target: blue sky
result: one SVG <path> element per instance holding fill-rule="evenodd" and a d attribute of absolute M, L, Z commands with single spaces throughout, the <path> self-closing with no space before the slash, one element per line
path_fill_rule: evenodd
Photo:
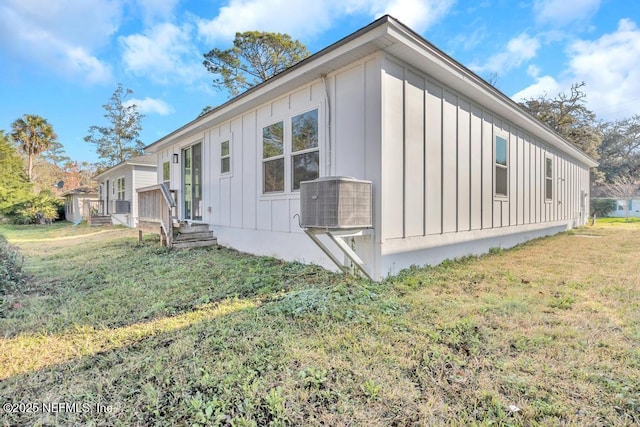
<path fill-rule="evenodd" d="M 119 82 L 134 92 L 130 97 L 145 115 L 141 139 L 147 145 L 195 118 L 206 105 L 216 106 L 229 97 L 213 89 L 210 76 L 202 64 L 202 55 L 213 47 L 228 48 L 236 31 L 256 30 L 288 33 L 305 44 L 312 54 L 387 13 L 405 23 L 441 49 L 483 77 L 497 75 L 497 88 L 517 100 L 545 93 L 551 96 L 569 89 L 573 82 L 585 81 L 589 107 L 602 119 L 609 120 L 640 114 L 640 9 L 636 0 L 491 0 L 484 1 L 442 0 L 335 0 L 309 1 L 279 0 L 3 0 L 0 6 L 0 129 L 9 130 L 12 122 L 24 114 L 39 114 L 50 121 L 69 156 L 78 161 L 98 161 L 93 146 L 83 141 L 90 125 L 106 125 L 102 105 L 107 102 Z"/>

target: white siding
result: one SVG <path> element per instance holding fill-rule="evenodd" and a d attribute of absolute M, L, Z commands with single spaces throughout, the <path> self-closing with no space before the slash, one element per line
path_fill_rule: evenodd
<path fill-rule="evenodd" d="M 470 134 L 470 127 L 471 119 L 470 112 L 471 106 L 467 101 L 460 99 L 458 106 L 458 121 L 457 150 L 457 231 L 466 231 L 470 230 L 470 221 L 471 217 L 470 212 L 471 179 Z"/>
<path fill-rule="evenodd" d="M 457 228 L 457 106 L 458 98 L 456 95 L 445 89 L 444 94 L 442 126 L 442 210 L 443 233 L 455 232 Z"/>
<path fill-rule="evenodd" d="M 424 116 L 425 80 L 416 74 L 408 71 L 405 87 L 405 104 L 404 108 L 406 112 L 404 136 L 405 140 L 404 153 L 405 163 L 404 184 L 405 192 L 404 199 L 405 233 L 407 237 L 424 235 L 424 209 L 425 203 L 424 198 L 425 194 L 424 187 L 425 180 L 424 153 L 425 149 L 424 122 Z"/>
<path fill-rule="evenodd" d="M 382 275 L 399 268 L 403 253 L 414 260 L 421 250 L 445 246 L 452 249 L 440 251 L 445 255 L 455 253 L 453 245 L 480 239 L 498 246 L 520 239 L 505 237 L 525 232 L 540 235 L 585 221 L 580 210 L 580 193 L 588 183 L 588 168 L 556 149 L 552 150 L 546 144 L 477 103 L 466 98 L 450 88 L 394 58 L 387 57 L 383 64 L 382 175 Z M 507 197 L 494 197 L 494 139 L 499 135 L 507 141 L 508 185 Z M 544 201 L 544 169 L 546 152 L 553 157 L 554 182 L 553 201 Z"/>
<path fill-rule="evenodd" d="M 373 55 L 337 71 L 326 77 L 325 81 L 319 79 L 269 102 L 243 112 L 237 116 L 204 130 L 202 134 L 191 136 L 159 152 L 159 165 L 183 148 L 198 142 L 203 143 L 203 220 L 215 230 L 220 243 L 258 254 L 275 255 L 285 259 L 311 260 L 325 265 L 329 262 L 318 248 L 306 249 L 302 252 L 286 245 L 275 247 L 268 240 L 251 242 L 247 233 L 252 232 L 265 238 L 270 235 L 273 242 L 287 241 L 285 235 L 296 234 L 302 235 L 290 241 L 309 240 L 298 226 L 299 192 L 291 190 L 292 181 L 291 158 L 285 155 L 285 189 L 284 193 L 262 194 L 262 128 L 278 121 L 285 122 L 285 144 L 290 144 L 291 134 L 288 124 L 293 116 L 317 108 L 319 124 L 320 176 L 338 175 L 355 177 L 374 181 L 375 220 L 380 224 L 381 197 L 379 197 L 381 177 L 380 132 L 381 102 L 380 55 Z M 355 238 L 358 253 L 371 265 L 375 265 L 377 253 L 371 249 L 373 242 L 370 236 Z M 220 165 L 220 143 L 230 140 L 231 172 L 222 175 Z M 181 201 L 181 165 L 172 163 L 171 188 L 177 189 Z M 178 214 L 182 218 L 182 206 Z M 401 136 L 397 141 L 402 144 Z M 399 158 L 402 162 L 402 150 Z"/>
<path fill-rule="evenodd" d="M 425 164 L 426 171 L 425 178 L 426 181 L 425 186 L 426 211 L 425 226 L 427 234 L 440 234 L 442 231 L 442 114 L 443 92 L 442 88 L 429 81 L 427 84 L 427 109 L 425 121 L 427 134 Z"/>
<path fill-rule="evenodd" d="M 317 108 L 319 125 L 320 176 L 350 176 L 373 181 L 374 235 L 355 238 L 356 249 L 373 268 L 374 276 L 381 277 L 412 262 L 419 262 L 423 250 L 435 250 L 434 259 L 490 244 L 501 246 L 565 227 L 555 219 L 575 220 L 580 190 L 588 189 L 588 170 L 567 156 L 563 159 L 554 151 L 554 201 L 544 201 L 544 159 L 548 146 L 483 106 L 481 102 L 469 99 L 426 74 L 381 53 L 360 60 L 266 103 L 239 111 L 237 116 L 214 124 L 200 134 L 190 136 L 159 153 L 159 165 L 183 147 L 199 142 L 203 142 L 203 221 L 211 225 L 221 243 L 249 252 L 329 265 L 327 259 L 301 232 L 295 215 L 299 213 L 299 193 L 291 190 L 291 159 L 285 155 L 285 192 L 278 194 L 262 194 L 262 128 L 281 120 L 285 122 L 285 144 L 290 143 L 288 124 L 294 115 Z M 497 134 L 503 136 L 508 144 L 508 196 L 503 198 L 494 198 L 494 141 Z M 231 173 L 220 173 L 220 143 L 229 139 L 231 150 Z M 181 190 L 180 165 L 171 163 L 171 188 Z M 560 175 L 581 174 L 580 183 L 558 179 Z M 565 210 L 559 213 L 558 197 L 562 198 Z"/>
<path fill-rule="evenodd" d="M 382 160 L 383 171 L 389 171 L 382 175 L 382 221 L 383 227 L 381 231 L 383 239 L 404 238 L 404 151 L 403 147 L 404 133 L 403 125 L 404 121 L 403 113 L 404 109 L 403 92 L 404 69 L 395 63 L 388 63 L 383 84 L 383 122 L 382 131 L 383 135 Z"/>

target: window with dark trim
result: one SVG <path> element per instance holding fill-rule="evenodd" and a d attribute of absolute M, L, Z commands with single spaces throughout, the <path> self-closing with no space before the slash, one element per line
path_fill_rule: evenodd
<path fill-rule="evenodd" d="M 221 174 L 231 173 L 231 161 L 230 144 L 229 140 L 221 142 L 220 148 L 221 170 Z"/>
<path fill-rule="evenodd" d="M 496 136 L 495 141 L 495 196 L 507 197 L 508 193 L 508 164 L 507 141 L 506 139 L 498 136 Z"/>
<path fill-rule="evenodd" d="M 549 201 L 553 199 L 553 159 L 547 155 L 545 158 L 545 200 Z"/>

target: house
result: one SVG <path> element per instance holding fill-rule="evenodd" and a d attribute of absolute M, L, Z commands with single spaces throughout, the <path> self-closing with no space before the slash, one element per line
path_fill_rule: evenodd
<path fill-rule="evenodd" d="M 334 267 L 333 261 L 345 264 L 354 262 L 347 249 L 358 255 L 356 260 L 369 277 L 377 280 L 413 265 L 436 264 L 447 258 L 483 253 L 494 247 L 510 247 L 527 240 L 585 224 L 588 213 L 589 168 L 597 163 L 519 107 L 516 103 L 391 16 L 385 16 L 145 147 L 158 158 L 158 181 L 177 194 L 177 216 L 182 222 L 207 224 L 221 243 L 249 253 Z M 323 229 L 307 230 L 300 226 L 301 182 L 326 177 L 348 176 L 371 182 L 372 226 L 342 234 Z"/>
<path fill-rule="evenodd" d="M 92 178 L 98 183 L 98 198 L 100 202 L 100 214 L 104 216 L 110 216 L 112 223 L 124 225 L 128 227 L 135 227 L 138 210 L 137 189 L 151 185 L 156 183 L 157 175 L 156 157 L 152 155 L 145 155 L 131 158 L 101 172 Z"/>
<path fill-rule="evenodd" d="M 592 189 L 592 199 L 609 199 L 615 201 L 615 209 L 607 215 L 611 217 L 628 218 L 626 217 L 640 218 L 640 186 L 631 192 L 630 192 L 628 197 L 619 197 L 611 195 L 611 190 L 605 186 L 594 186 Z"/>
<path fill-rule="evenodd" d="M 95 188 L 88 186 L 81 186 L 70 190 L 62 194 L 65 200 L 65 220 L 75 223 L 84 220 L 88 221 L 92 214 L 92 211 L 97 209 L 98 194 Z"/>

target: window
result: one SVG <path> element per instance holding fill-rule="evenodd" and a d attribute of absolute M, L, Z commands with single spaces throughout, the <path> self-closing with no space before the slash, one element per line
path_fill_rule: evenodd
<path fill-rule="evenodd" d="M 231 162 L 230 147 L 230 141 L 223 141 L 221 144 L 221 174 L 230 173 Z"/>
<path fill-rule="evenodd" d="M 299 190 L 301 181 L 312 180 L 319 177 L 320 169 L 318 115 L 318 108 L 293 116 L 290 120 L 277 122 L 263 128 L 263 193 L 284 192 L 287 187 L 292 191 Z M 290 133 L 285 131 L 285 124 L 290 129 Z"/>
<path fill-rule="evenodd" d="M 318 110 L 317 109 L 292 117 L 292 171 L 293 176 L 292 185 L 292 190 L 299 190 L 301 181 L 317 179 L 319 175 L 318 123 Z"/>
<path fill-rule="evenodd" d="M 502 196 L 506 197 L 508 194 L 508 169 L 507 142 L 504 138 L 497 136 L 495 139 L 495 196 Z"/>
<path fill-rule="evenodd" d="M 284 122 L 280 121 L 263 128 L 263 193 L 283 192 L 285 188 L 284 175 L 285 175 L 284 152 Z"/>
<path fill-rule="evenodd" d="M 117 199 L 120 200 L 125 200 L 125 178 L 123 177 L 117 179 Z"/>
<path fill-rule="evenodd" d="M 162 169 L 162 181 L 169 189 L 170 185 L 170 162 L 166 161 L 168 162 L 163 162 Z"/>
<path fill-rule="evenodd" d="M 545 159 L 545 200 L 549 201 L 553 199 L 553 159 L 547 156 Z"/>

